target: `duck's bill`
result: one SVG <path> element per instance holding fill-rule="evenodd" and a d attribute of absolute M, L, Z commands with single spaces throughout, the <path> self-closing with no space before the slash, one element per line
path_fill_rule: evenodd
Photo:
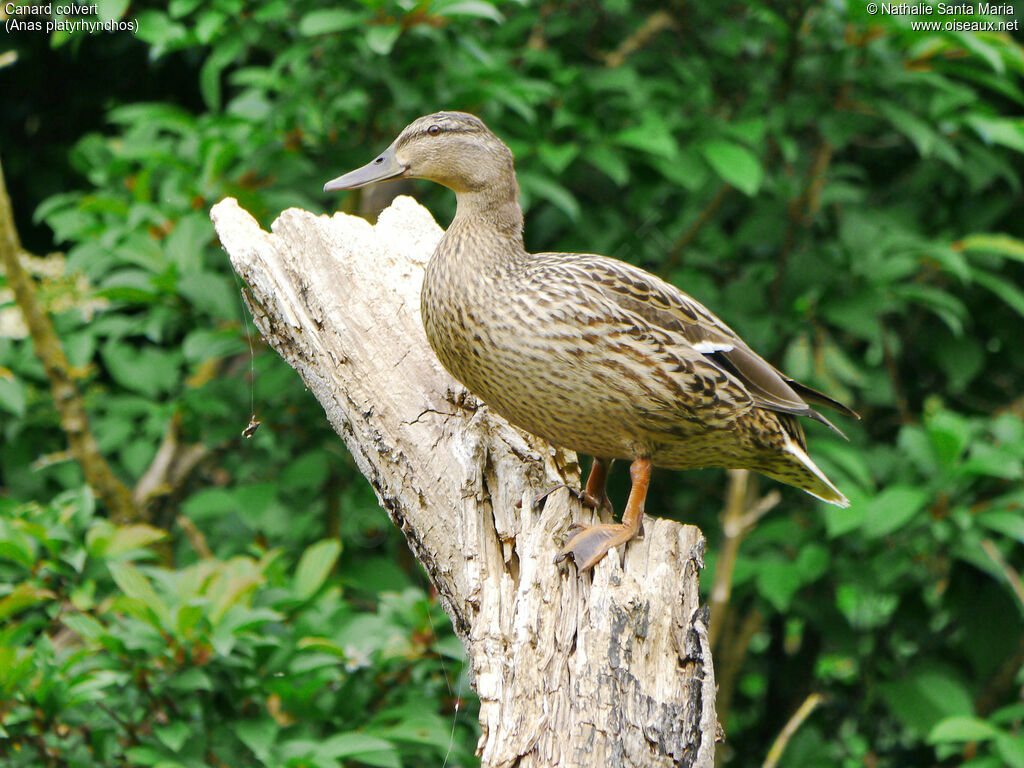
<path fill-rule="evenodd" d="M 403 175 L 408 169 L 397 161 L 393 147 L 389 147 L 378 157 L 366 165 L 332 180 L 326 183 L 323 188 L 325 192 L 354 189 Z"/>

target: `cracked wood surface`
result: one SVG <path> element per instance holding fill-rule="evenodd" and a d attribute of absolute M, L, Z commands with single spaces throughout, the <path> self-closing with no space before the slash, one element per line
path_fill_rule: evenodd
<path fill-rule="evenodd" d="M 374 225 L 349 215 L 319 216 L 295 208 L 284 211 L 268 233 L 230 197 L 215 205 L 211 214 L 222 244 L 252 293 L 245 298 L 264 338 L 301 375 L 431 579 L 467 651 L 474 688 L 481 700 L 479 754 L 485 768 L 713 766 L 716 730 L 714 678 L 707 636 L 707 617 L 697 598 L 704 539 L 697 528 L 647 516 L 645 538 L 611 553 L 590 573 L 579 576 L 573 566 L 558 567 L 552 562 L 572 522 L 592 523 L 595 516 L 560 489 L 536 512 L 530 502 L 538 492 L 560 482 L 580 483 L 576 458 L 514 428 L 485 407 L 441 367 L 427 344 L 418 311 L 423 268 L 442 232 L 428 212 L 409 197 L 399 197 Z"/>

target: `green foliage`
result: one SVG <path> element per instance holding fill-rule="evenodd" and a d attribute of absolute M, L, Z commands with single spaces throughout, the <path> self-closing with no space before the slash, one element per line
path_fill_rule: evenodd
<path fill-rule="evenodd" d="M 252 765 L 424 764 L 447 751 L 452 709 L 437 653 L 421 620 L 430 613 L 414 563 L 294 373 L 256 339 L 251 361 L 238 289 L 207 218 L 209 205 L 230 194 L 267 224 L 288 205 L 328 211 L 339 202 L 318 192 L 326 179 L 367 162 L 413 117 L 444 107 L 479 113 L 516 153 L 531 249 L 604 252 L 654 270 L 704 302 L 787 373 L 854 405 L 864 419 L 840 424 L 850 443 L 810 427 L 811 452 L 854 503 L 841 511 L 784 489 L 783 502 L 742 542 L 729 610 L 757 620 L 745 642 L 718 648 L 718 666 L 739 668 L 724 712 L 732 765 L 759 764 L 783 723 L 813 688 L 828 698 L 792 738 L 782 766 L 1020 765 L 1023 609 L 1014 581 L 1023 568 L 1024 380 L 1024 48 L 1009 34 L 913 31 L 908 16 L 868 15 L 863 3 L 752 2 L 729 8 L 618 2 L 540 5 L 467 0 L 365 0 L 340 6 L 306 1 L 177 0 L 168 4 L 102 2 L 104 17 L 135 16 L 140 34 L 119 55 L 143 49 L 147 71 L 174 71 L 167 98 L 113 99 L 99 78 L 83 84 L 107 122 L 86 128 L 69 155 L 76 176 L 49 200 L 23 200 L 66 252 L 65 278 L 47 272 L 40 289 L 80 381 L 100 448 L 127 481 L 140 479 L 168 434 L 208 450 L 197 472 L 156 500 L 154 524 L 171 532 L 177 570 L 152 565 L 150 528 L 115 529 L 93 516 L 32 346 L 14 332 L 0 339 L 0 476 L 7 494 L 0 519 L 3 704 L 0 723 L 26 765 L 50 748 L 71 764 L 197 764 L 208 752 Z M 722 475 L 657 475 L 647 509 L 662 516 L 676 510 L 709 535 L 709 586 L 718 546 Z M 56 35 L 56 51 L 86 68 L 98 53 L 75 35 Z M 215 557 L 199 561 L 173 521 L 182 514 L 206 536 Z M 426 184 L 416 190 L 444 224 L 454 207 L 451 193 Z M 239 442 L 252 398 L 264 425 L 251 441 Z M 460 718 L 455 759 L 467 761 L 473 737 Z M 40 165 L 56 146 L 22 149 Z M 12 69 L 47 66 L 26 51 Z M 340 201 L 357 211 L 358 194 Z"/>
<path fill-rule="evenodd" d="M 378 611 L 358 608 L 329 577 L 341 549 L 335 540 L 321 541 L 305 550 L 296 566 L 276 551 L 257 551 L 224 559 L 209 557 L 175 570 L 154 566 L 148 546 L 166 535 L 148 525 L 117 527 L 96 516 L 88 490 L 64 493 L 47 506 L 0 501 L 0 620 L 0 716 L 6 766 L 46 765 L 45 754 L 59 754 L 64 765 L 202 766 L 211 764 L 337 767 L 349 761 L 386 768 L 440 761 L 450 748 L 451 717 L 422 707 L 421 697 L 446 697 L 444 660 L 432 647 L 454 654 L 447 666 L 454 669 L 462 656 L 459 643 L 433 644 L 433 627 L 443 615 L 418 588 L 382 594 Z"/>

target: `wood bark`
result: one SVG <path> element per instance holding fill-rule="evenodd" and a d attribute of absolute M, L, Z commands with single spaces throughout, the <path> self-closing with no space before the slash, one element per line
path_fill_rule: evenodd
<path fill-rule="evenodd" d="M 530 502 L 538 492 L 561 482 L 579 484 L 576 455 L 557 449 L 513 427 L 484 406 L 440 366 L 427 343 L 420 321 L 419 296 L 424 266 L 442 233 L 428 212 L 409 197 L 399 197 L 374 225 L 345 214 L 318 216 L 295 208 L 283 212 L 267 234 L 231 197 L 214 206 L 211 216 L 234 267 L 250 287 L 246 299 L 262 335 L 301 375 L 431 579 L 465 647 L 480 708 L 479 756 L 486 768 L 713 766 L 716 732 L 714 672 L 707 637 L 707 612 L 700 605 L 697 585 L 705 541 L 697 528 L 647 516 L 645 537 L 611 553 L 592 572 L 580 575 L 572 564 L 554 565 L 554 557 L 573 522 L 593 523 L 594 513 L 583 508 L 562 488 L 537 511 Z"/>

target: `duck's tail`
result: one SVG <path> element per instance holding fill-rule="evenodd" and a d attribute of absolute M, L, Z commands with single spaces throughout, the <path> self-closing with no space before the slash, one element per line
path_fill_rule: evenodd
<path fill-rule="evenodd" d="M 760 469 L 759 471 L 784 483 L 797 487 L 822 500 L 844 508 L 851 506 L 849 501 L 815 464 L 801 445 L 787 434 L 784 448 L 786 460 L 766 469 Z"/>

